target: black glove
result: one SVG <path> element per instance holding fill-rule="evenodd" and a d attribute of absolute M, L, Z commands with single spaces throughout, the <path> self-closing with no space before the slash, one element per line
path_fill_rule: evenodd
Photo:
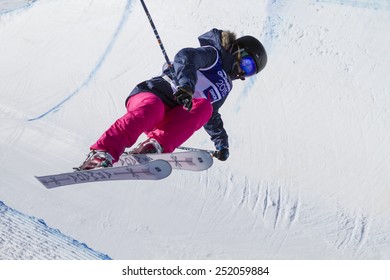
<path fill-rule="evenodd" d="M 174 95 L 176 98 L 176 102 L 181 105 L 189 111 L 192 109 L 192 98 L 193 92 L 191 88 L 189 86 L 185 85 L 186 86 L 181 86 L 177 88 L 177 90 L 174 94 Z"/>
<path fill-rule="evenodd" d="M 225 147 L 217 147 L 217 151 L 213 153 L 213 156 L 219 160 L 222 161 L 226 161 L 228 159 L 229 155 L 229 148 Z"/>

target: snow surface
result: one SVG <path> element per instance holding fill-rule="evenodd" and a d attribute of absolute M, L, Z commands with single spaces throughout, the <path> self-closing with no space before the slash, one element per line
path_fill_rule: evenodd
<path fill-rule="evenodd" d="M 139 1 L 38 0 L 34 1 L 16 1 L 15 11 L 10 11 L 9 1 L 0 1 L 0 155 L 3 165 L 0 178 L 0 201 L 21 213 L 44 220 L 47 225 L 115 259 L 390 259 L 390 81 L 388 77 L 390 62 L 390 0 L 302 0 L 298 1 L 270 0 L 222 1 L 190 1 L 166 0 L 146 1 L 170 58 L 182 47 L 197 46 L 197 36 L 215 27 L 233 30 L 239 35 L 250 34 L 261 39 L 269 53 L 269 64 L 261 74 L 244 82 L 237 81 L 231 94 L 221 111 L 230 136 L 231 156 L 227 162 L 215 162 L 211 169 L 201 173 L 176 171 L 167 179 L 154 182 L 117 182 L 82 185 L 46 190 L 33 176 L 68 171 L 84 159 L 89 147 L 113 121 L 125 112 L 124 101 L 129 91 L 139 82 L 159 73 L 164 60 Z M 199 131 L 185 145 L 208 149 L 214 148 L 204 131 Z M 41 255 L 16 251 L 10 257 L 0 241 L 0 258 L 52 258 L 53 254 Z M 33 228 L 25 226 L 25 233 L 32 235 Z M 1 228 L 7 226 L 1 215 Z M 17 242 L 13 234 L 6 237 Z"/>
<path fill-rule="evenodd" d="M 27 216 L 7 206 L 0 202 L 0 236 L 1 252 L 0 259 L 7 260 L 16 260 L 21 259 L 28 260 L 30 259 L 37 260 L 41 259 L 46 260 L 61 260 L 68 259 L 72 260 L 85 259 L 110 259 L 109 256 L 102 254 L 91 249 L 85 244 L 79 242 L 64 235 L 59 231 L 51 228 L 46 225 L 44 221 L 36 218 Z"/>

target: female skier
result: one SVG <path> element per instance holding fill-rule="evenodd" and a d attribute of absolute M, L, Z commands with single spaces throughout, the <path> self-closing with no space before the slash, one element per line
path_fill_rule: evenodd
<path fill-rule="evenodd" d="M 232 81 L 238 79 L 245 80 L 245 78 L 257 74 L 267 65 L 267 54 L 262 44 L 255 38 L 251 36 L 244 36 L 237 39 L 234 33 L 217 29 L 213 29 L 199 37 L 200 47 L 196 48 L 184 48 L 177 53 L 174 59 L 173 65 L 178 84 L 174 83 L 169 69 L 165 69 L 162 75 L 140 83 L 133 89 L 126 100 L 127 113 L 112 124 L 90 148 L 91 152 L 79 169 L 84 170 L 106 167 L 111 167 L 113 163 L 117 161 L 126 148 L 133 146 L 141 134 L 145 133 L 148 139 L 137 146 L 131 153 L 171 153 L 203 126 L 213 141 L 217 152 L 214 156 L 218 159 L 224 161 L 229 157 L 229 151 L 228 136 L 223 124 L 219 109 L 225 101 L 232 88 Z"/>

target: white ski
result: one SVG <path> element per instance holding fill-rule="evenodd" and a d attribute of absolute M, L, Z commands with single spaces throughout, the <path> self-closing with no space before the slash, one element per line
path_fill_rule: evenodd
<path fill-rule="evenodd" d="M 187 151 L 185 152 L 170 153 L 154 154 L 135 154 L 125 153 L 120 157 L 119 161 L 114 164 L 114 166 L 123 166 L 144 163 L 156 160 L 162 160 L 166 161 L 170 164 L 173 169 L 189 170 L 194 171 L 202 171 L 207 169 L 211 167 L 213 163 L 213 159 L 210 153 L 203 151 Z"/>
<path fill-rule="evenodd" d="M 153 161 L 145 162 L 141 164 L 118 166 L 108 168 L 104 168 L 71 172 L 44 176 L 36 176 L 37 179 L 48 189 L 70 185 L 84 183 L 104 181 L 125 180 L 159 180 L 165 178 L 171 174 L 172 168 L 170 164 L 163 160 L 155 160 Z"/>

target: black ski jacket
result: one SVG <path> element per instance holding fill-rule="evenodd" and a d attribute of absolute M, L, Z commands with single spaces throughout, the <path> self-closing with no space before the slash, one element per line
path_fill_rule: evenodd
<path fill-rule="evenodd" d="M 222 60 L 222 69 L 229 75 L 232 71 L 235 60 L 233 56 L 222 47 L 221 42 L 221 34 L 222 30 L 213 29 L 198 37 L 201 47 L 195 48 L 185 48 L 179 51 L 175 56 L 173 64 L 176 76 L 180 86 L 187 85 L 194 89 L 198 79 L 197 74 L 197 69 L 207 68 L 213 65 L 219 56 Z M 174 98 L 174 90 L 169 82 L 162 77 L 165 75 L 171 78 L 169 69 L 165 69 L 161 76 L 154 77 L 139 84 L 132 90 L 127 99 L 136 94 L 142 92 L 152 92 L 162 99 L 162 101 L 170 107 L 178 106 L 182 106 L 177 103 Z M 212 116 L 204 128 L 210 136 L 212 141 L 217 149 L 229 147 L 228 140 L 228 135 L 225 129 L 219 110 L 225 101 L 228 94 L 224 98 L 212 104 L 213 108 Z"/>

